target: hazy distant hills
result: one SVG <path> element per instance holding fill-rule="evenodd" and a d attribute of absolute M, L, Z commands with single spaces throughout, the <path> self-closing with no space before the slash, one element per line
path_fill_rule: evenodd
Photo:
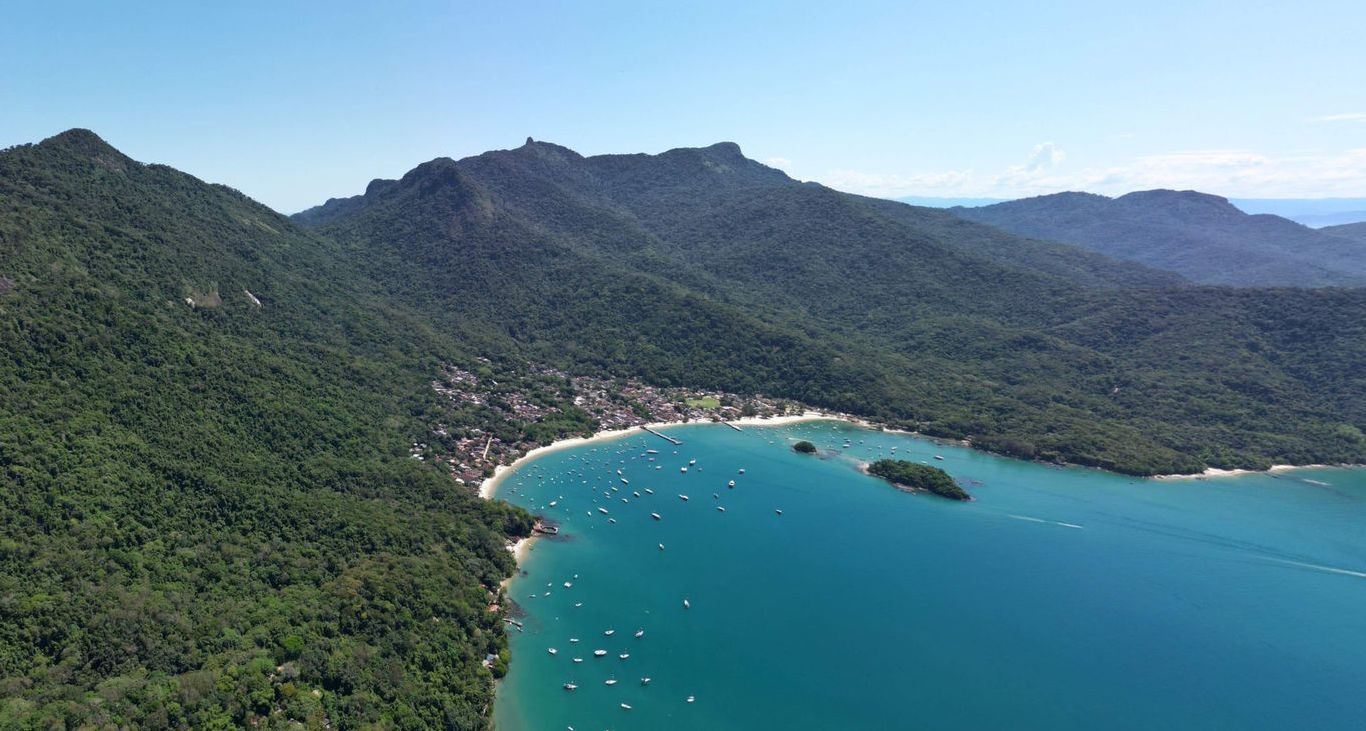
<path fill-rule="evenodd" d="M 1361 223 L 1356 223 L 1326 227 L 1318 230 L 1322 233 L 1346 239 L 1357 243 L 1366 248 L 1366 222 Z"/>
<path fill-rule="evenodd" d="M 1270 214 L 1247 215 L 1223 198 L 1191 191 L 1154 190 L 1132 193 L 1116 198 L 1084 193 L 1061 193 L 979 207 L 950 209 L 965 219 L 996 226 L 1013 233 L 1073 244 L 1119 259 L 1134 261 L 1177 273 L 1195 282 L 1241 286 L 1366 286 L 1366 248 Z"/>

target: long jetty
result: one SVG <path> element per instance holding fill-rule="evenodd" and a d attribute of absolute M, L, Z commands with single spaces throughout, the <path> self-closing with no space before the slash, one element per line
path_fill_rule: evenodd
<path fill-rule="evenodd" d="M 729 422 L 724 422 L 727 426 L 737 431 L 743 431 L 742 429 L 733 423 Z"/>
<path fill-rule="evenodd" d="M 669 442 L 676 446 L 682 444 L 681 441 L 643 425 L 641 427 L 644 431 L 648 432 Z"/>

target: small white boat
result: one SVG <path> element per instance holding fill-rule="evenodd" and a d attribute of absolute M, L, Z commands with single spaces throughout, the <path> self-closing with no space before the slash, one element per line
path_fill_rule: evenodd
<path fill-rule="evenodd" d="M 695 702 L 695 696 L 691 695 L 689 695 L 686 700 L 687 703 L 691 703 Z"/>
<path fill-rule="evenodd" d="M 566 580 L 563 584 L 564 588 L 570 588 L 572 587 L 572 583 Z"/>
<path fill-rule="evenodd" d="M 615 629 L 609 629 L 605 631 L 604 632 L 604 636 L 611 636 L 615 633 Z"/>
<path fill-rule="evenodd" d="M 649 677 L 642 677 L 640 681 L 640 682 L 642 686 L 647 685 L 651 682 L 651 678 Z"/>
<path fill-rule="evenodd" d="M 606 508 L 600 507 L 599 506 L 598 511 L 598 512 L 605 515 L 610 513 L 609 512 Z"/>
<path fill-rule="evenodd" d="M 684 501 L 688 501 L 689 499 L 688 495 L 681 494 L 677 496 Z"/>
<path fill-rule="evenodd" d="M 651 517 L 655 520 L 657 521 L 662 520 L 660 514 L 656 513 L 651 513 Z"/>
<path fill-rule="evenodd" d="M 639 492 L 637 491 L 633 491 L 633 496 L 637 498 L 640 498 L 641 496 Z"/>
<path fill-rule="evenodd" d="M 658 548 L 660 551 L 664 551 L 665 549 L 664 544 L 660 543 L 659 545 L 658 543 Z"/>
<path fill-rule="evenodd" d="M 605 679 L 604 684 L 609 686 L 617 684 L 618 681 L 614 678 L 610 678 L 606 680 Z"/>
<path fill-rule="evenodd" d="M 593 652 L 595 657 L 603 657 L 607 655 L 607 651 L 603 649 L 598 649 Z"/>
<path fill-rule="evenodd" d="M 620 480 L 622 484 L 629 484 L 629 480 L 623 477 Z"/>
<path fill-rule="evenodd" d="M 944 457 L 940 455 L 935 455 L 934 458 L 936 460 L 943 461 Z"/>
<path fill-rule="evenodd" d="M 725 512 L 725 508 L 721 506 L 717 506 L 716 509 L 719 512 Z"/>
<path fill-rule="evenodd" d="M 609 518 L 609 523 L 614 524 L 618 521 L 615 520 L 615 518 Z"/>
<path fill-rule="evenodd" d="M 740 468 L 737 473 L 741 475 L 745 474 L 746 470 L 744 468 Z"/>
<path fill-rule="evenodd" d="M 656 455 L 659 453 L 657 450 L 651 449 L 647 449 L 646 454 L 652 455 Z"/>
<path fill-rule="evenodd" d="M 573 683 L 565 683 L 563 686 L 564 689 L 570 691 L 577 689 L 577 685 Z"/>
<path fill-rule="evenodd" d="M 685 466 L 680 468 L 680 472 L 682 473 L 686 473 L 688 468 Z"/>
<path fill-rule="evenodd" d="M 783 513 L 784 512 L 780 509 L 775 509 L 775 514 L 781 516 Z"/>
<path fill-rule="evenodd" d="M 645 491 L 648 494 L 654 494 L 654 492 L 652 489 L 648 488 L 646 488 Z"/>
<path fill-rule="evenodd" d="M 549 507 L 556 507 L 557 503 L 557 501 L 552 501 L 549 503 Z"/>
<path fill-rule="evenodd" d="M 689 466 L 692 466 L 696 464 L 697 460 L 694 458 L 695 459 L 690 459 L 689 464 Z"/>
<path fill-rule="evenodd" d="M 578 643 L 580 639 L 576 638 L 570 638 L 569 641 L 571 643 Z"/>
<path fill-rule="evenodd" d="M 552 648 L 548 648 L 548 653 L 551 655 L 556 655 L 558 651 L 556 648 L 550 647 Z"/>
<path fill-rule="evenodd" d="M 573 658 L 573 662 L 576 663 L 582 663 L 584 658 L 580 658 L 576 657 L 577 658 Z"/>
<path fill-rule="evenodd" d="M 621 703 L 620 706 L 623 710 L 629 710 L 633 709 L 631 705 L 625 703 Z"/>
<path fill-rule="evenodd" d="M 634 635 L 635 638 L 642 638 L 645 633 L 646 632 L 642 628 L 637 631 Z"/>
<path fill-rule="evenodd" d="M 580 607 L 582 606 L 582 602 L 575 603 L 574 607 Z"/>
<path fill-rule="evenodd" d="M 683 601 L 683 606 L 686 610 L 690 608 L 690 603 L 689 599 L 685 598 Z"/>
<path fill-rule="evenodd" d="M 628 653 L 623 653 L 619 655 L 619 659 L 624 660 L 628 659 L 631 655 Z"/>
<path fill-rule="evenodd" d="M 727 483 L 729 488 L 734 488 L 736 483 L 735 484 L 735 480 L 731 480 Z"/>

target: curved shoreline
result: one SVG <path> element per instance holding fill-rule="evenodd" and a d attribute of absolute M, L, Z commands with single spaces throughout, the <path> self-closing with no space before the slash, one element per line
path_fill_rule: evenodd
<path fill-rule="evenodd" d="M 730 424 L 740 426 L 778 426 L 820 420 L 837 420 L 846 421 L 870 428 L 876 428 L 865 422 L 852 420 L 844 416 L 815 411 L 807 411 L 802 414 L 767 417 L 748 417 L 727 421 L 704 421 L 653 422 L 624 429 L 604 430 L 587 437 L 568 437 L 531 450 L 509 464 L 496 466 L 493 474 L 481 483 L 478 492 L 479 497 L 486 500 L 494 499 L 499 486 L 512 470 L 547 454 L 591 443 L 611 441 L 650 429 L 659 429 L 692 424 Z M 522 566 L 538 537 L 534 534 L 509 543 L 507 549 L 513 553 L 516 566 Z M 499 583 L 505 589 L 518 574 L 514 573 Z"/>

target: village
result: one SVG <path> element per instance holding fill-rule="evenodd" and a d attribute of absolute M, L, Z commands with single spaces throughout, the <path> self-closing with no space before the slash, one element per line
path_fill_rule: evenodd
<path fill-rule="evenodd" d="M 430 440 L 413 444 L 410 451 L 414 459 L 431 460 L 446 465 L 457 482 L 473 490 L 500 465 L 508 465 L 535 448 L 568 436 L 587 436 L 599 431 L 624 429 L 654 423 L 706 421 L 724 422 L 746 417 L 769 417 L 800 413 L 806 408 L 795 401 L 695 389 L 658 387 L 635 380 L 576 375 L 542 365 L 514 375 L 496 374 L 490 362 L 481 359 L 469 369 L 448 365 L 431 385 L 443 402 L 442 418 L 434 424 Z"/>

